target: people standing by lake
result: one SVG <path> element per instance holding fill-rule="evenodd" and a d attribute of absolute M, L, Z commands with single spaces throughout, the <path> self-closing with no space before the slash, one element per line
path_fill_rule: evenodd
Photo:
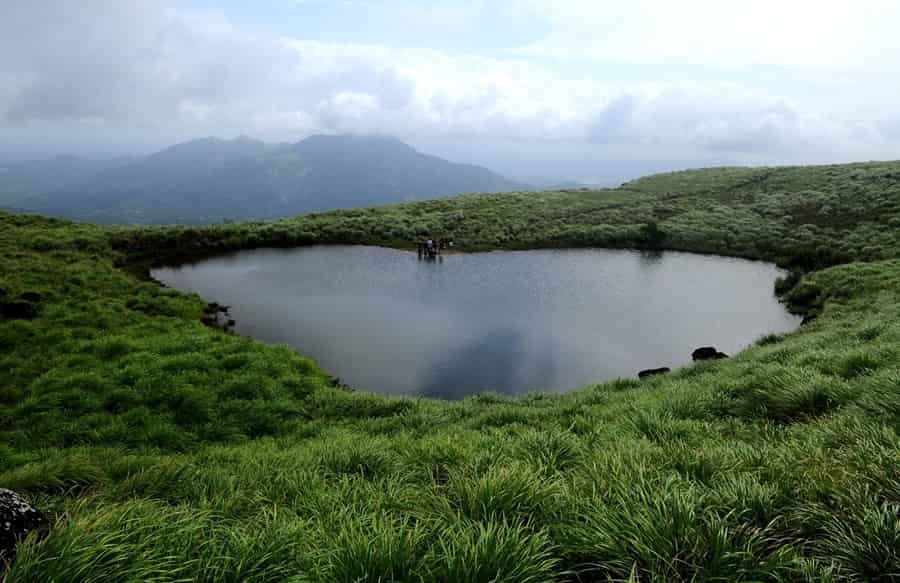
<path fill-rule="evenodd" d="M 430 237 L 424 240 L 418 239 L 416 243 L 417 249 L 417 254 L 419 258 L 434 259 L 441 255 L 442 251 L 448 247 L 453 246 L 453 241 L 437 237 Z"/>

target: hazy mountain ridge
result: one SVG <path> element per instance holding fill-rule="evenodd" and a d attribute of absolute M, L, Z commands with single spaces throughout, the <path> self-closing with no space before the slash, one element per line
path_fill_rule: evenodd
<path fill-rule="evenodd" d="M 419 152 L 396 138 L 382 136 L 314 136 L 296 143 L 271 144 L 244 137 L 228 140 L 204 138 L 178 144 L 148 156 L 108 161 L 95 161 L 69 157 L 12 165 L 0 173 L 0 204 L 67 218 L 104 223 L 158 224 L 163 223 L 199 224 L 232 220 L 271 219 L 316 211 L 374 205 L 431 198 L 467 192 L 496 192 L 528 188 L 482 167 L 448 161 Z"/>

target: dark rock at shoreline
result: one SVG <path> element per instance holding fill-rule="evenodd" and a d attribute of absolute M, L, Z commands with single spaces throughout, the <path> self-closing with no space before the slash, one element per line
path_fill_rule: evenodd
<path fill-rule="evenodd" d="M 30 320 L 35 318 L 38 314 L 36 307 L 32 303 L 17 301 L 19 302 L 0 302 L 0 318 L 13 319 L 19 319 Z"/>
<path fill-rule="evenodd" d="M 38 303 L 42 301 L 44 297 L 40 293 L 31 291 L 32 292 L 24 292 L 19 296 L 21 300 L 32 303 Z"/>
<path fill-rule="evenodd" d="M 206 305 L 203 310 L 205 314 L 217 314 L 219 313 L 226 314 L 230 308 L 229 306 L 222 305 L 216 302 L 211 302 Z"/>
<path fill-rule="evenodd" d="M 692 352 L 692 358 L 694 362 L 700 361 L 713 360 L 728 358 L 728 355 L 719 351 L 714 347 L 710 346 L 700 347 Z"/>
<path fill-rule="evenodd" d="M 234 327 L 237 324 L 235 320 L 228 318 L 228 311 L 231 307 L 212 302 L 203 307 L 203 314 L 201 318 L 201 323 L 208 327 L 220 329 L 226 332 L 231 332 L 230 328 Z"/>
<path fill-rule="evenodd" d="M 11 490 L 0 488 L 0 564 L 4 561 L 11 561 L 15 555 L 16 546 L 31 532 L 46 525 L 47 521 L 43 514 L 29 503 L 27 499 Z"/>
<path fill-rule="evenodd" d="M 8 291 L 6 289 L 2 288 L 0 288 L 0 298 L 5 297 L 7 294 L 8 296 Z"/>
<path fill-rule="evenodd" d="M 209 327 L 218 327 L 220 326 L 217 315 L 205 314 L 201 318 L 201 323 Z"/>
<path fill-rule="evenodd" d="M 658 368 L 650 369 L 643 370 L 638 373 L 638 378 L 642 379 L 650 377 L 669 373 L 672 370 L 668 367 L 662 367 Z"/>
<path fill-rule="evenodd" d="M 341 382 L 340 377 L 329 377 L 328 383 L 331 387 L 350 392 L 354 392 L 352 387 Z"/>

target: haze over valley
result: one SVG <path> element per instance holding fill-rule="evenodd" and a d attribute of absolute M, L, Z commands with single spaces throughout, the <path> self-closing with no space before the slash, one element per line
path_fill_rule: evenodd
<path fill-rule="evenodd" d="M 77 220 L 108 224 L 205 224 L 233 220 L 253 220 L 282 218 L 313 211 L 370 206 L 438 197 L 469 192 L 495 192 L 522 189 L 528 187 L 478 166 L 454 163 L 418 152 L 395 138 L 386 136 L 316 135 L 292 144 L 269 144 L 243 136 L 229 141 L 209 137 L 179 144 L 151 155 L 99 161 L 67 156 L 8 165 L 0 169 L 0 206 Z"/>

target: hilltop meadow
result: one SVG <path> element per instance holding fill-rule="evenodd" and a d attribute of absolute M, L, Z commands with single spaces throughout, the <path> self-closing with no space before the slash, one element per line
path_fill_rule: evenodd
<path fill-rule="evenodd" d="M 273 222 L 224 224 L 205 227 L 100 227 L 22 214 L 0 213 L 0 302 L 26 294 L 38 313 L 33 319 L 0 319 L 0 485 L 26 495 L 52 519 L 50 530 L 21 544 L 16 558 L 0 576 L 3 583 L 71 581 L 476 581 L 481 582 L 602 581 L 900 581 L 900 162 L 810 167 L 708 169 L 649 176 L 609 190 L 471 195 L 392 206 L 311 214 Z M 147 277 L 149 267 L 253 247 L 353 243 L 409 247 L 422 235 L 452 238 L 460 251 L 588 246 L 694 251 L 774 261 L 793 272 L 776 286 L 791 309 L 809 316 L 797 333 L 760 338 L 753 347 L 729 359 L 697 364 L 651 380 L 622 379 L 555 396 L 535 393 L 518 400 L 488 393 L 455 402 L 384 397 L 334 386 L 327 372 L 288 347 L 268 345 L 202 325 L 204 299 L 161 287 Z"/>

